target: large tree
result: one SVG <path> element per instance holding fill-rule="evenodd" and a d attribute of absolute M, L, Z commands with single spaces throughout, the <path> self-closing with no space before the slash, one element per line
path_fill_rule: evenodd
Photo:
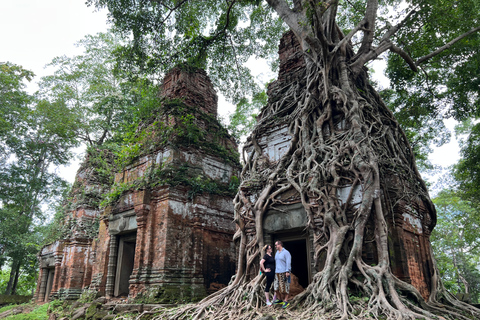
<path fill-rule="evenodd" d="M 137 79 L 130 73 L 130 82 L 128 76 L 118 74 L 115 70 L 116 63 L 113 53 L 122 43 L 121 37 L 112 32 L 89 35 L 76 44 L 84 50 L 82 54 L 74 56 L 57 56 L 47 66 L 54 68 L 53 74 L 42 78 L 39 84 L 40 89 L 37 95 L 41 98 L 52 103 L 62 105 L 69 111 L 71 119 L 70 130 L 74 132 L 79 142 L 84 143 L 88 146 L 99 146 L 120 132 L 125 124 L 132 121 L 132 112 L 136 111 L 136 103 L 141 95 L 140 91 L 145 81 Z"/>
<path fill-rule="evenodd" d="M 99 7 L 107 7 L 116 26 L 132 36 L 132 43 L 123 49 L 124 66 L 133 61 L 136 69 L 156 72 L 163 67 L 168 68 L 179 61 L 206 68 L 219 89 L 235 100 L 254 89 L 245 62 L 250 56 L 268 57 L 286 26 L 293 31 L 300 45 L 306 67 L 304 78 L 291 84 L 279 101 L 270 102 L 262 109 L 260 120 L 250 137 L 251 153 L 241 174 L 244 185 L 255 183 L 260 191 L 255 199 L 244 195 L 241 187 L 235 201 L 235 221 L 238 225 L 239 253 L 236 278 L 229 286 L 206 299 L 192 309 L 198 316 L 224 317 L 241 316 L 243 309 L 261 299 L 259 288 L 261 277 L 251 275 L 250 271 L 264 244 L 263 218 L 267 210 L 282 201 L 277 198 L 282 192 L 295 190 L 309 219 L 305 226 L 314 236 L 315 258 L 326 257 L 323 269 L 316 274 L 307 289 L 294 302 L 303 306 L 304 317 L 351 318 L 383 315 L 394 319 L 433 318 L 439 315 L 450 318 L 479 317 L 479 311 L 451 298 L 434 272 L 428 301 L 412 286 L 396 278 L 392 273 L 389 260 L 387 219 L 398 200 L 414 206 L 420 203 L 434 222 L 437 214 L 415 164 L 414 154 L 400 125 L 369 82 L 366 64 L 384 54 L 389 56 L 392 76 L 403 85 L 402 98 L 414 94 L 422 115 L 441 114 L 442 102 L 461 102 L 460 108 L 452 111 L 462 112 L 478 102 L 478 87 L 468 85 L 469 74 L 478 78 L 478 71 L 467 66 L 480 60 L 468 42 L 478 43 L 480 1 L 431 0 L 383 1 L 374 0 L 326 1 L 295 0 L 147 1 L 89 0 Z M 258 143 L 261 128 L 280 121 L 289 123 L 291 142 L 285 155 L 273 166 L 265 166 Z M 372 224 L 378 262 L 375 266 L 367 263 L 362 258 L 367 226 Z M 345 203 L 336 200 L 337 189 L 347 181 L 362 190 L 361 203 L 357 205 L 350 196 Z M 368 297 L 365 309 L 358 310 L 349 295 L 353 287 L 358 294 Z M 430 104 L 438 96 L 446 92 L 449 98 Z M 429 85 L 433 76 L 435 81 L 436 91 Z M 416 107 L 415 103 L 404 103 L 405 108 Z M 420 72 L 423 82 L 412 76 Z M 416 91 L 408 87 L 409 81 L 415 84 Z M 463 77 L 462 69 L 471 71 Z"/>
<path fill-rule="evenodd" d="M 70 118 L 68 110 L 59 105 L 37 100 L 25 91 L 25 80 L 32 80 L 33 73 L 17 65 L 8 62 L 0 64 L 0 83 L 1 101 L 0 121 L 1 125 L 0 134 L 0 256 L 0 266 L 7 260 L 10 264 L 10 279 L 5 291 L 6 294 L 15 294 L 20 273 L 28 269 L 34 273 L 35 266 L 38 249 L 38 234 L 35 230 L 35 225 L 40 224 L 45 218 L 44 213 L 41 206 L 53 201 L 62 190 L 66 188 L 66 182 L 61 179 L 53 169 L 59 165 L 66 164 L 70 158 L 69 149 L 76 144 L 73 133 L 69 130 Z"/>

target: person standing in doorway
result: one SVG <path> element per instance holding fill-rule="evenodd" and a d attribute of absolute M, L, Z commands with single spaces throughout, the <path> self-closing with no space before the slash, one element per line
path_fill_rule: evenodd
<path fill-rule="evenodd" d="M 275 272 L 274 287 L 275 293 L 274 300 L 274 304 L 282 304 L 282 308 L 287 308 L 289 305 L 288 298 L 290 286 L 291 257 L 289 251 L 284 248 L 282 241 L 276 241 L 275 244 L 276 249 L 275 260 Z"/>
<path fill-rule="evenodd" d="M 271 245 L 265 245 L 263 249 L 265 251 L 265 255 L 264 256 L 260 262 L 260 267 L 261 271 L 265 274 L 267 282 L 266 285 L 264 292 L 265 292 L 266 302 L 267 306 L 271 306 L 273 304 L 272 303 L 269 298 L 269 293 L 272 282 L 273 283 L 275 276 L 275 260 L 272 255 L 273 249 Z"/>

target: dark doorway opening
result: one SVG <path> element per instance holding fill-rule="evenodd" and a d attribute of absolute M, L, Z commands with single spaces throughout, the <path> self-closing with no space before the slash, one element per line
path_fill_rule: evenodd
<path fill-rule="evenodd" d="M 306 241 L 305 239 L 300 239 L 298 240 L 282 240 L 284 247 L 290 252 L 292 260 L 291 261 L 291 271 L 298 279 L 299 284 L 305 289 L 309 284 L 309 274 L 308 261 Z"/>
<path fill-rule="evenodd" d="M 118 237 L 119 239 L 118 254 L 115 281 L 114 296 L 128 296 L 129 292 L 129 280 L 132 273 L 134 267 L 134 263 L 136 242 L 136 233 Z"/>
<path fill-rule="evenodd" d="M 53 268 L 47 268 L 49 269 L 45 269 L 44 272 L 47 272 L 47 277 L 45 294 L 44 299 L 45 302 L 48 302 L 50 294 L 52 289 L 54 278 L 55 273 L 55 269 Z"/>

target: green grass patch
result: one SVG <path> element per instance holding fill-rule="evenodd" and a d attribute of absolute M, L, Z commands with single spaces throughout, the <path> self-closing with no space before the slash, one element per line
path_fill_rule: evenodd
<path fill-rule="evenodd" d="M 34 306 L 33 310 L 29 313 L 21 313 L 16 315 L 12 315 L 5 318 L 3 319 L 10 320 L 48 320 L 49 314 L 48 316 L 47 310 L 48 312 L 49 303 L 48 303 L 41 305 L 27 304 L 19 305 L 15 305 L 11 308 L 10 309 L 21 306 L 28 307 L 28 305 L 30 305 Z M 6 311 L 3 307 L 0 311 L 1 312 Z"/>
<path fill-rule="evenodd" d="M 0 313 L 2 313 L 9 310 L 14 308 L 18 306 L 19 305 L 14 304 L 12 305 L 8 305 L 0 308 Z"/>

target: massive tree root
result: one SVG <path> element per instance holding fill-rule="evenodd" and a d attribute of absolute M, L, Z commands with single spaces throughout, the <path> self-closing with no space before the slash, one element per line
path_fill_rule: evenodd
<path fill-rule="evenodd" d="M 328 64 L 306 55 L 306 65 L 303 76 L 282 89 L 282 99 L 270 103 L 263 109 L 256 127 L 246 147 L 250 152 L 242 173 L 242 184 L 235 199 L 235 221 L 239 227 L 235 236 L 239 250 L 237 274 L 231 284 L 197 304 L 184 307 L 169 314 L 171 318 L 252 319 L 265 312 L 262 282 L 257 266 L 264 242 L 264 217 L 267 211 L 283 204 L 281 195 L 287 191 L 296 190 L 297 201 L 301 201 L 308 219 L 305 230 L 313 234 L 314 258 L 319 270 L 308 287 L 292 301 L 291 312 L 296 313 L 295 317 L 322 319 L 349 319 L 378 318 L 399 319 L 480 319 L 480 311 L 455 299 L 443 287 L 437 272 L 433 273 L 428 300 L 412 285 L 399 279 L 392 273 L 389 250 L 387 218 L 393 216 L 393 209 L 400 200 L 412 206 L 421 202 L 431 217 L 435 220 L 435 210 L 429 198 L 426 187 L 416 168 L 413 153 L 404 134 L 391 113 L 368 82 L 366 72 L 361 72 L 358 76 L 352 75 L 341 56 Z M 291 138 L 288 150 L 276 163 L 268 163 L 258 141 L 264 129 L 279 123 L 288 123 Z M 374 242 L 376 264 L 365 262 L 362 253 L 366 242 Z M 351 186 L 347 201 L 340 200 L 336 190 L 346 185 Z M 354 193 L 359 187 L 362 195 L 360 203 L 353 203 Z M 252 185 L 258 191 L 252 195 Z"/>

